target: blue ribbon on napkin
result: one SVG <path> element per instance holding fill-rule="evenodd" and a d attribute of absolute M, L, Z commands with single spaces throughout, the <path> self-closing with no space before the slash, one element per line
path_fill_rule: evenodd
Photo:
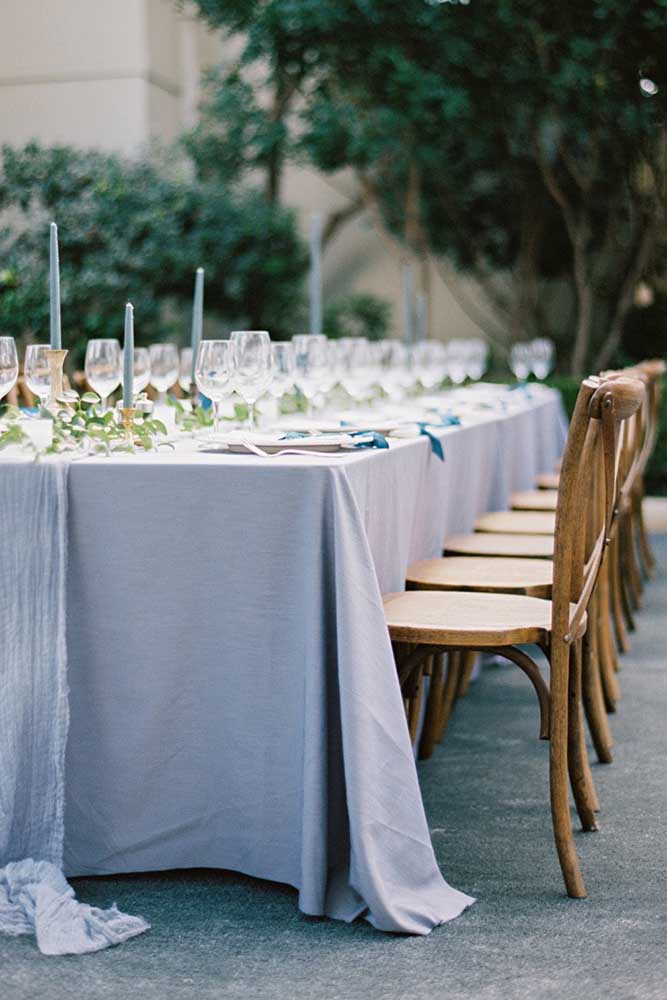
<path fill-rule="evenodd" d="M 432 432 L 431 428 L 444 428 L 450 426 L 460 425 L 460 418 L 452 414 L 439 414 L 440 422 L 436 423 L 421 421 L 417 423 L 421 435 L 428 437 L 430 441 L 432 453 L 436 455 L 441 461 L 445 462 L 444 450 L 441 442 L 437 435 Z"/>
<path fill-rule="evenodd" d="M 361 430 L 348 434 L 353 438 L 363 438 L 366 440 L 360 440 L 354 444 L 354 448 L 369 448 L 388 449 L 389 445 L 386 437 L 377 432 Z"/>
<path fill-rule="evenodd" d="M 301 439 L 312 436 L 305 432 L 290 431 L 285 433 L 281 436 L 280 440 L 288 440 Z"/>

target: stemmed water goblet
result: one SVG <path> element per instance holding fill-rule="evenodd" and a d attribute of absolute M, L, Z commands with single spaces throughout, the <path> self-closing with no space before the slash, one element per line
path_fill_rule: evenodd
<path fill-rule="evenodd" d="M 180 369 L 178 381 L 180 386 L 186 394 L 190 392 L 192 377 L 192 347 L 186 347 L 181 349 L 180 354 Z"/>
<path fill-rule="evenodd" d="M 168 343 L 151 344 L 149 351 L 151 375 L 150 383 L 158 393 L 158 404 L 165 404 L 168 390 L 178 381 L 180 365 L 178 351 L 175 345 Z"/>
<path fill-rule="evenodd" d="M 17 381 L 19 368 L 15 341 L 13 337 L 4 336 L 0 338 L 0 401 L 11 391 Z"/>
<path fill-rule="evenodd" d="M 102 413 L 106 412 L 108 397 L 120 386 L 122 373 L 122 359 L 120 345 L 118 339 L 105 338 L 89 340 L 86 349 L 84 368 L 86 379 L 90 387 L 100 396 Z"/>
<path fill-rule="evenodd" d="M 533 373 L 538 380 L 543 381 L 549 374 L 553 367 L 555 348 L 553 341 L 551 339 L 542 337 L 532 340 L 529 345 L 530 355 L 530 367 Z"/>
<path fill-rule="evenodd" d="M 393 401 L 398 401 L 403 397 L 405 390 L 405 370 L 408 352 L 406 347 L 401 341 L 394 339 L 387 339 L 379 342 L 378 347 L 379 377 L 380 386 L 384 393 Z"/>
<path fill-rule="evenodd" d="M 150 354 L 148 349 L 144 347 L 134 348 L 133 363 L 133 394 L 134 398 L 146 390 L 151 380 L 151 373 Z"/>
<path fill-rule="evenodd" d="M 30 344 L 26 349 L 24 364 L 24 376 L 26 384 L 32 393 L 37 396 L 41 405 L 45 406 L 49 398 L 51 389 L 51 374 L 48 360 L 49 344 Z"/>
<path fill-rule="evenodd" d="M 294 348 L 292 342 L 271 342 L 272 377 L 269 387 L 269 393 L 278 401 L 294 388 L 295 368 L 295 361 Z"/>
<path fill-rule="evenodd" d="M 520 342 L 512 345 L 509 360 L 511 369 L 518 382 L 525 382 L 530 374 L 529 346 L 524 342 Z"/>
<path fill-rule="evenodd" d="M 296 373 L 295 380 L 298 387 L 306 401 L 306 411 L 308 416 L 312 416 L 313 401 L 321 390 L 329 369 L 329 345 L 327 337 L 323 335 L 298 335 L 293 338 L 292 343 L 294 348 Z"/>
<path fill-rule="evenodd" d="M 195 382 L 200 393 L 212 401 L 214 420 L 214 435 L 219 435 L 220 404 L 223 399 L 231 395 L 234 390 L 235 360 L 233 346 L 230 340 L 200 340 L 195 367 Z"/>
<path fill-rule="evenodd" d="M 272 379 L 272 362 L 270 334 L 266 331 L 234 331 L 231 336 L 234 364 L 234 387 L 248 406 L 248 426 L 250 431 L 254 431 L 256 426 L 256 403 L 269 387 Z"/>
<path fill-rule="evenodd" d="M 366 338 L 361 337 L 340 338 L 341 383 L 348 394 L 356 403 L 361 403 L 367 398 L 375 382 L 376 374 L 371 346 Z"/>

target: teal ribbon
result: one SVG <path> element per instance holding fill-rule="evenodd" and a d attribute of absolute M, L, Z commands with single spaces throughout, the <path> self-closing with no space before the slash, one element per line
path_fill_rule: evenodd
<path fill-rule="evenodd" d="M 375 431 L 362 431 L 351 432 L 349 436 L 353 438 L 358 437 L 362 437 L 368 439 L 359 441 L 354 444 L 354 448 L 368 448 L 389 449 L 387 438 Z"/>
<path fill-rule="evenodd" d="M 444 449 L 438 436 L 432 432 L 432 428 L 444 428 L 450 426 L 460 425 L 461 422 L 458 416 L 451 414 L 440 414 L 440 423 L 433 423 L 424 421 L 418 423 L 420 434 L 427 437 L 430 441 L 432 453 L 436 455 L 441 461 L 445 461 Z"/>

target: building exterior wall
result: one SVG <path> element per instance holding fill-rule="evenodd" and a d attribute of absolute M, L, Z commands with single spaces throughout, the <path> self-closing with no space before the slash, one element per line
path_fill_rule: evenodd
<path fill-rule="evenodd" d="M 59 143 L 137 154 L 154 139 L 169 142 L 196 120 L 201 70 L 223 58 L 222 41 L 190 13 L 180 11 L 173 0 L 3 0 L 0 38 L 0 144 L 21 145 L 35 138 L 46 144 Z M 370 218 L 363 213 L 346 224 L 328 245 L 323 262 L 324 299 L 352 292 L 368 292 L 391 301 L 393 333 L 401 334 L 402 263 L 395 251 L 389 250 Z M 308 234 L 310 213 L 337 210 L 354 196 L 354 180 L 344 174 L 330 179 L 303 167 L 291 166 L 286 170 L 282 199 L 297 210 L 304 235 Z M 478 334 L 478 328 L 468 319 L 431 265 L 430 270 L 430 335 L 443 337 Z"/>

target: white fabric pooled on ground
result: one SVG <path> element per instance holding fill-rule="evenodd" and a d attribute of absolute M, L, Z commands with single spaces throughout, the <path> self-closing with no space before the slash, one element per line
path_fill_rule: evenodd
<path fill-rule="evenodd" d="M 124 916 L 115 907 L 106 912 L 77 902 L 62 873 L 65 751 L 69 721 L 67 678 L 65 587 L 67 540 L 67 465 L 63 463 L 25 463 L 3 465 L 0 474 L 0 757 L 0 866 L 0 926 L 0 932 L 14 934 L 35 933 L 40 950 L 47 954 L 79 954 L 117 944 L 149 928 L 143 919 Z"/>

